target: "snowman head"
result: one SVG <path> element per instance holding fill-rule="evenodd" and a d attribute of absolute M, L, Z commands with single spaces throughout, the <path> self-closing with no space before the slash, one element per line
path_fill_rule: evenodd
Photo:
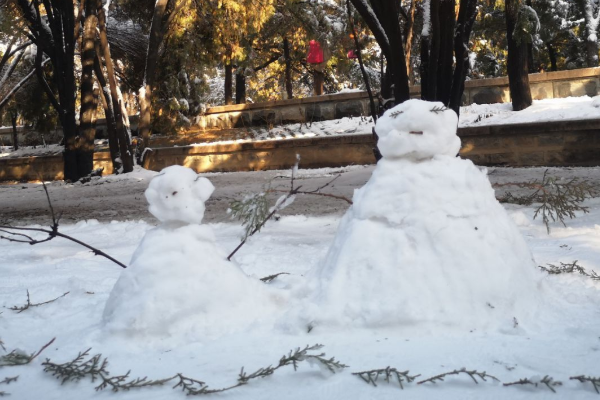
<path fill-rule="evenodd" d="M 461 144 L 456 132 L 458 119 L 454 111 L 445 107 L 441 102 L 429 102 L 415 99 L 411 99 L 402 103 L 387 111 L 377 122 L 375 129 L 379 137 L 378 147 L 384 159 L 396 159 L 403 158 L 417 161 L 431 158 L 436 155 L 445 155 L 454 156 L 458 153 Z"/>
<path fill-rule="evenodd" d="M 145 195 L 149 205 L 149 212 L 162 222 L 201 223 L 205 210 L 205 203 L 214 191 L 214 187 L 208 179 L 199 176 L 191 168 L 175 165 L 163 169 L 150 183 Z"/>

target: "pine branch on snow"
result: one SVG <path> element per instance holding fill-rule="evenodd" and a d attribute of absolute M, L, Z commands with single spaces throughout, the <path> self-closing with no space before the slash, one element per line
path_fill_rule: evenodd
<path fill-rule="evenodd" d="M 188 395 L 204 395 L 227 391 L 247 384 L 254 379 L 268 377 L 280 368 L 291 365 L 297 370 L 298 364 L 304 361 L 317 363 L 323 366 L 333 373 L 347 366 L 332 358 L 326 359 L 324 353 L 312 354 L 310 352 L 319 350 L 324 346 L 318 344 L 290 351 L 288 355 L 281 358 L 276 366 L 263 367 L 251 373 L 245 372 L 243 366 L 238 376 L 237 382 L 231 386 L 215 389 L 210 388 L 205 382 L 187 377 L 180 373 L 175 374 L 174 376 L 162 379 L 150 380 L 146 377 L 140 378 L 130 378 L 130 371 L 123 375 L 111 376 L 107 368 L 108 364 L 107 358 L 103 359 L 101 354 L 97 354 L 88 359 L 90 349 L 79 353 L 77 357 L 71 361 L 61 364 L 53 363 L 48 359 L 43 363 L 44 371 L 50 373 L 64 384 L 68 382 L 77 382 L 86 377 L 90 377 L 92 382 L 98 381 L 101 382 L 95 388 L 98 392 L 110 387 L 113 392 L 156 386 L 162 386 L 170 382 L 175 382 L 173 389 L 180 388 Z"/>
<path fill-rule="evenodd" d="M 487 381 L 486 378 L 490 378 L 496 381 L 501 382 L 497 378 L 484 372 L 479 372 L 476 370 L 469 371 L 463 367 L 463 368 L 440 374 L 416 383 L 420 385 L 428 382 L 437 383 L 437 381 L 444 381 L 444 378 L 451 375 L 467 374 L 476 384 L 478 384 L 477 377 L 484 381 Z"/>
<path fill-rule="evenodd" d="M 28 355 L 28 354 L 21 350 L 14 350 L 7 354 L 0 357 L 0 367 L 9 367 L 17 366 L 26 365 L 30 363 L 36 358 L 49 346 L 55 341 L 55 337 L 43 346 L 36 352 Z"/>
<path fill-rule="evenodd" d="M 547 264 L 547 267 L 539 266 L 540 269 L 545 272 L 552 275 L 557 274 L 572 273 L 576 272 L 593 280 L 600 280 L 600 276 L 593 269 L 591 272 L 587 272 L 584 268 L 577 264 L 577 259 L 571 263 L 566 263 L 560 262 L 560 267 L 553 264 Z"/>
<path fill-rule="evenodd" d="M 535 387 L 538 387 L 542 385 L 546 386 L 550 390 L 556 394 L 556 390 L 553 388 L 557 386 L 562 386 L 562 382 L 558 381 L 554 381 L 552 377 L 545 375 L 542 379 L 537 382 L 531 380 L 527 378 L 521 379 L 517 381 L 503 384 L 504 387 L 519 385 L 531 385 Z"/>
<path fill-rule="evenodd" d="M 340 196 L 328 193 L 321 193 L 321 190 L 331 185 L 340 175 L 337 176 L 323 185 L 312 191 L 301 191 L 302 186 L 295 186 L 295 175 L 300 162 L 300 156 L 297 154 L 297 162 L 291 170 L 290 185 L 289 190 L 283 190 L 271 189 L 271 181 L 261 193 L 248 196 L 243 201 L 235 201 L 231 203 L 230 207 L 232 215 L 242 221 L 245 231 L 240 244 L 230 253 L 227 259 L 230 260 L 241 247 L 246 243 L 247 239 L 260 231 L 264 225 L 280 211 L 289 205 L 293 202 L 297 194 L 304 194 L 336 198 L 352 204 L 352 201 L 343 196 Z M 284 193 L 271 208 L 268 208 L 267 193 L 280 192 Z"/>
<path fill-rule="evenodd" d="M 0 382 L 0 386 L 1 384 L 5 384 L 7 385 L 18 380 L 19 376 L 14 376 L 16 377 L 7 377 L 1 381 Z M 0 391 L 0 397 L 2 397 L 10 395 L 10 394 L 4 391 Z"/>
<path fill-rule="evenodd" d="M 290 274 L 286 272 L 283 272 L 279 273 L 260 278 L 261 281 L 265 283 L 269 283 L 271 282 L 278 277 L 282 275 L 290 275 Z"/>
<path fill-rule="evenodd" d="M 377 386 L 376 382 L 380 376 L 383 376 L 385 381 L 389 383 L 391 379 L 395 378 L 399 385 L 401 389 L 404 389 L 403 382 L 412 383 L 417 377 L 421 376 L 420 374 L 412 376 L 410 376 L 408 370 L 402 372 L 388 366 L 383 369 L 378 369 L 353 373 L 352 374 L 360 377 L 365 382 L 374 386 Z"/>
<path fill-rule="evenodd" d="M 581 376 L 576 376 L 568 378 L 571 380 L 577 380 L 582 383 L 587 382 L 591 383 L 595 389 L 596 393 L 600 394 L 600 377 L 595 377 L 580 375 Z"/>
<path fill-rule="evenodd" d="M 69 294 L 71 292 L 67 292 L 51 300 L 39 303 L 32 303 L 31 304 L 29 291 L 27 289 L 27 302 L 25 305 L 21 306 L 14 306 L 9 309 L 18 313 L 20 313 L 30 308 L 45 305 L 53 302 Z"/>
<path fill-rule="evenodd" d="M 581 203 L 588 198 L 597 196 L 597 187 L 585 181 L 581 181 L 577 178 L 573 178 L 563 183 L 559 178 L 547 176 L 548 169 L 543 173 L 542 180 L 533 180 L 529 182 L 511 182 L 500 184 L 501 183 L 493 184 L 494 188 L 514 186 L 515 187 L 534 190 L 530 193 L 522 196 L 516 196 L 509 192 L 502 197 L 498 198 L 499 202 L 530 206 L 534 203 L 540 203 L 540 206 L 535 210 L 534 219 L 540 214 L 543 222 L 546 226 L 548 233 L 550 232 L 550 223 L 559 221 L 565 226 L 564 218 L 568 218 L 572 219 L 576 217 L 575 212 L 580 211 L 587 213 L 589 212 L 588 207 L 582 206 Z"/>

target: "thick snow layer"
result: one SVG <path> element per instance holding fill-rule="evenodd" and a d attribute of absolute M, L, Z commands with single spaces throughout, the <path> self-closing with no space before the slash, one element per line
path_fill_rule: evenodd
<path fill-rule="evenodd" d="M 417 163 L 408 160 L 381 160 L 368 183 L 354 194 L 354 204 L 343 218 L 333 244 L 320 269 L 315 272 L 313 278 L 317 293 L 313 303 L 317 308 L 307 311 L 315 317 L 315 324 L 369 326 L 409 326 L 416 323 L 438 324 L 484 328 L 506 328 L 512 326 L 513 318 L 527 321 L 538 306 L 539 278 L 531 254 L 520 233 L 497 201 L 485 174 L 468 161 L 446 156 L 437 156 L 430 161 Z"/>
<path fill-rule="evenodd" d="M 353 204 L 342 220 L 334 242 L 321 266 L 312 275 L 312 284 L 317 290 L 307 313 L 315 319 L 315 324 L 332 325 L 350 325 L 366 327 L 403 326 L 421 323 L 505 329 L 513 325 L 513 319 L 528 319 L 538 307 L 541 275 L 536 269 L 532 256 L 520 233 L 496 199 L 488 177 L 470 161 L 454 157 L 461 143 L 456 134 L 456 115 L 450 110 L 442 112 L 443 104 L 410 100 L 386 112 L 375 127 L 380 134 L 379 148 L 383 156 L 366 185 L 355 192 Z"/>
<path fill-rule="evenodd" d="M 145 194 L 147 200 L 149 204 L 149 210 L 159 221 L 166 222 L 172 221 L 176 222 L 193 223 L 201 223 L 205 210 L 205 203 L 213 192 L 215 188 L 209 180 L 196 174 L 192 169 L 185 167 L 175 165 L 163 169 L 157 176 L 153 178 Z"/>
<path fill-rule="evenodd" d="M 104 311 L 104 320 L 109 330 L 148 336 L 174 336 L 213 337 L 245 329 L 275 311 L 276 298 L 267 287 L 257 280 L 249 277 L 235 264 L 226 260 L 224 252 L 217 247 L 211 227 L 192 224 L 180 226 L 167 226 L 163 225 L 147 233 L 134 254 L 129 268 L 123 272 L 112 290 Z"/>
<path fill-rule="evenodd" d="M 499 125 L 540 122 L 595 119 L 600 119 L 600 111 L 595 105 L 596 103 L 588 96 L 581 97 L 574 97 L 538 100 L 533 100 L 533 105 L 521 111 L 513 112 L 511 103 L 488 104 L 474 104 L 462 107 L 461 108 L 459 127 Z"/>
<path fill-rule="evenodd" d="M 249 278 L 234 263 L 227 261 L 224 252 L 217 247 L 211 228 L 200 225 L 205 209 L 204 203 L 215 189 L 208 179 L 199 176 L 189 168 L 172 166 L 164 169 L 151 181 L 146 192 L 150 212 L 164 223 L 148 232 L 133 255 L 130 268 L 124 271 L 113 289 L 105 307 L 104 320 L 109 329 L 124 332 L 134 332 L 150 336 L 169 336 L 191 334 L 207 336 L 219 335 L 246 328 L 266 315 L 273 313 L 275 297 L 268 293 L 269 289 L 256 280 Z"/>
<path fill-rule="evenodd" d="M 430 158 L 436 155 L 443 155 L 456 156 L 460 148 L 460 140 L 456 134 L 458 118 L 452 110 L 448 109 L 440 102 L 428 102 L 416 99 L 412 99 L 398 105 L 387 111 L 377 122 L 375 129 L 379 137 L 378 147 L 383 157 L 389 160 L 400 158 L 418 160 Z"/>
<path fill-rule="evenodd" d="M 183 399 L 187 396 L 169 384 L 113 393 L 108 389 L 97 393 L 89 378 L 63 384 L 42 370 L 46 357 L 59 364 L 70 360 L 91 346 L 90 355 L 100 354 L 108 358 L 111 375 L 119 375 L 131 370 L 130 377 L 164 378 L 179 372 L 218 388 L 235 384 L 242 365 L 247 374 L 267 365 L 276 366 L 280 357 L 296 347 L 322 342 L 328 358 L 333 356 L 350 367 L 334 375 L 300 362 L 296 372 L 291 366 L 279 369 L 272 375 L 213 397 L 233 399 L 397 399 L 403 397 L 419 400 L 442 398 L 450 400 L 467 399 L 598 399 L 592 385 L 568 379 L 581 374 L 598 376 L 600 283 L 576 274 L 544 275 L 544 283 L 555 291 L 545 304 L 545 313 L 537 329 L 528 329 L 533 320 L 519 319 L 505 332 L 439 326 L 429 331 L 391 328 L 325 330 L 317 326 L 310 332 L 283 333 L 270 327 L 269 319 L 258 324 L 264 328 L 210 338 L 200 333 L 189 332 L 183 341 L 170 336 L 155 340 L 133 332 L 123 336 L 99 328 L 104 305 L 122 269 L 73 243 L 59 238 L 36 246 L 22 245 L 0 240 L 0 337 L 8 352 L 17 348 L 31 354 L 55 336 L 55 342 L 27 366 L 1 368 L 0 378 L 19 375 L 18 382 L 0 386 L 13 399 L 73 400 L 109 397 L 122 400 Z M 324 198 L 305 195 L 285 210 L 307 215 L 287 216 L 271 221 L 235 255 L 241 269 L 255 278 L 288 271 L 269 284 L 277 293 L 297 302 L 307 274 L 326 254 L 335 236 L 340 217 L 334 212 L 316 217 Z M 577 260 L 586 270 L 600 272 L 600 199 L 586 200 L 590 214 L 579 214 L 564 227 L 557 223 L 549 236 L 539 218 L 533 220 L 534 207 L 510 205 L 506 208 L 534 254 L 537 266 Z M 62 223 L 59 230 L 105 251 L 123 262 L 130 259 L 143 236 L 155 226 L 145 222 L 125 221 L 128 214 L 118 214 L 121 221 Z M 525 378 L 541 380 L 546 374 L 563 383 L 552 393 L 545 385 L 505 387 L 490 379 L 477 385 L 466 375 L 450 376 L 437 384 L 404 383 L 403 392 L 395 382 L 387 383 L 380 377 L 375 388 L 351 373 L 389 366 L 425 378 L 463 367 L 485 371 L 506 383 Z M 144 182 L 133 178 L 127 186 L 127 173 L 117 182 L 80 185 L 48 184 L 57 211 L 69 210 L 63 198 L 111 199 Z M 226 183 L 230 186 L 224 196 L 240 198 L 233 185 L 256 191 L 277 172 L 210 174 L 218 190 Z M 45 195 L 39 185 L 21 184 L 12 186 L 0 185 L 0 205 L 8 198 L 22 205 Z M 543 174 L 542 168 L 490 168 L 490 179 L 501 182 L 527 181 Z M 219 246 L 230 251 L 237 246 L 242 229 L 237 223 L 210 224 Z M 568 179 L 575 176 L 597 179 L 598 168 L 549 169 L 549 173 Z M 18 313 L 8 308 L 25 302 L 28 289 L 33 303 L 48 301 L 70 290 L 68 295 L 53 302 Z M 134 201 L 133 195 L 108 204 L 138 218 L 150 219 L 126 207 Z M 335 184 L 349 179 L 364 182 L 363 177 L 372 167 L 347 170 Z M 301 169 L 298 176 L 305 188 L 322 185 L 309 180 L 317 172 Z M 215 221 L 225 208 L 209 209 L 205 218 Z M 81 209 L 99 202 L 72 200 Z M 317 174 L 337 172 L 324 169 Z M 299 202 L 313 200 L 297 208 Z"/>

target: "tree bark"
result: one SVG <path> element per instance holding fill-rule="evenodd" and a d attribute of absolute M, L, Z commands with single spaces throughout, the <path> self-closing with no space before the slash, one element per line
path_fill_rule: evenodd
<path fill-rule="evenodd" d="M 243 71 L 239 71 L 241 72 L 236 72 L 236 104 L 245 104 L 246 100 L 246 76 L 245 76 Z"/>
<path fill-rule="evenodd" d="M 119 156 L 119 149 L 117 135 L 117 129 L 111 96 L 110 89 L 104 75 L 101 62 L 99 55 L 101 52 L 98 44 L 96 53 L 97 53 L 94 64 L 95 74 L 101 89 L 100 95 L 105 115 L 107 126 L 107 132 L 109 143 L 109 149 L 114 171 L 118 171 L 122 165 L 118 160 Z"/>
<path fill-rule="evenodd" d="M 369 27 L 376 39 L 387 61 L 386 75 L 391 79 L 384 79 L 384 83 L 393 84 L 393 91 L 396 105 L 410 98 L 404 48 L 404 43 L 402 39 L 402 34 L 399 22 L 400 14 L 400 2 L 387 0 L 369 0 L 371 8 L 362 0 L 350 0 L 363 19 Z M 381 90 L 382 94 L 389 92 L 391 88 L 382 86 Z"/>
<path fill-rule="evenodd" d="M 95 114 L 97 106 L 97 101 L 94 89 L 94 61 L 96 57 L 95 47 L 96 29 L 98 24 L 97 11 L 97 0 L 86 0 L 85 15 L 81 53 L 82 74 L 81 79 L 80 137 L 76 142 L 77 146 L 77 161 L 79 171 L 93 171 L 93 161 L 95 130 Z"/>
<path fill-rule="evenodd" d="M 291 62 L 290 52 L 289 41 L 285 36 L 283 40 L 283 45 L 285 65 L 285 84 L 287 99 L 292 99 L 293 97 L 292 75 Z"/>
<path fill-rule="evenodd" d="M 519 111 L 529 107 L 532 103 L 532 98 L 529 84 L 528 73 L 528 64 L 527 43 L 523 41 L 519 43 L 514 39 L 513 34 L 520 4 L 520 0 L 505 0 L 505 11 L 507 31 L 508 52 L 507 65 L 510 92 L 514 111 Z"/>
<path fill-rule="evenodd" d="M 453 40 L 455 36 L 455 0 L 441 0 L 439 11 L 439 28 L 440 32 L 439 39 L 440 44 L 438 61 L 439 65 L 437 73 L 436 95 L 435 100 L 441 101 L 448 106 L 450 99 L 450 94 L 452 83 L 454 56 L 454 51 Z"/>
<path fill-rule="evenodd" d="M 165 34 L 164 23 L 169 15 L 167 11 L 169 0 L 157 0 L 155 4 L 150 32 L 145 66 L 144 79 L 142 86 L 139 93 L 140 111 L 140 115 L 138 127 L 140 136 L 142 140 L 140 148 L 142 152 L 141 156 L 143 157 L 143 150 L 148 147 L 151 132 L 152 96 L 155 83 L 156 71 L 159 59 L 159 49 Z"/>
<path fill-rule="evenodd" d="M 15 151 L 19 149 L 18 142 L 17 121 L 17 114 L 15 113 L 11 113 L 11 119 L 13 131 L 13 148 Z"/>
<path fill-rule="evenodd" d="M 41 85 L 47 93 L 59 115 L 65 139 L 64 162 L 64 172 L 65 180 L 77 181 L 81 177 L 90 173 L 92 171 L 79 170 L 77 159 L 78 139 L 78 133 L 75 116 L 76 103 L 75 105 L 76 93 L 74 55 L 75 42 L 74 37 L 74 5 L 72 1 L 42 0 L 47 14 L 43 20 L 40 11 L 39 1 L 17 0 L 17 5 L 22 13 L 24 21 L 31 34 L 29 35 L 38 47 L 39 55 L 36 59 L 36 69 Z M 58 100 L 54 99 L 54 95 L 49 90 L 41 69 L 41 55 L 42 51 L 48 56 L 54 70 L 52 76 L 55 87 L 58 93 Z"/>
<path fill-rule="evenodd" d="M 324 84 L 324 74 L 322 71 L 318 70 L 316 66 L 315 65 L 315 69 L 313 73 L 313 93 L 315 96 L 319 96 L 323 94 Z"/>
<path fill-rule="evenodd" d="M 553 71 L 557 71 L 557 64 L 556 51 L 553 46 L 552 43 L 546 43 L 546 47 L 548 51 L 548 54 L 551 66 L 550 70 Z"/>
<path fill-rule="evenodd" d="M 591 40 L 587 39 L 589 40 L 586 40 L 586 57 L 587 67 L 596 67 L 599 65 L 598 52 L 599 49 L 597 41 Z"/>
<path fill-rule="evenodd" d="M 469 70 L 468 45 L 473 26 L 477 13 L 477 0 L 461 0 L 460 3 L 456 27 L 456 32 L 454 36 L 454 50 L 456 63 L 452 79 L 452 85 L 450 93 L 448 107 L 452 109 L 459 115 L 466 76 Z"/>
<path fill-rule="evenodd" d="M 416 0 L 411 0 L 411 1 L 407 17 L 405 39 L 405 54 L 407 74 L 410 82 L 414 82 L 414 77 L 412 65 L 411 61 L 412 47 L 412 43 L 414 35 L 414 25 L 416 5 Z"/>
<path fill-rule="evenodd" d="M 233 104 L 232 81 L 233 79 L 233 70 L 231 62 L 228 60 L 224 67 L 225 69 L 225 79 L 224 86 L 225 105 L 229 105 Z"/>
<path fill-rule="evenodd" d="M 432 101 L 436 100 L 437 90 L 437 84 L 439 63 L 440 45 L 440 20 L 439 16 L 440 4 L 440 0 L 430 0 L 430 34 L 429 32 L 430 39 L 429 43 L 430 48 L 428 60 L 428 68 L 425 81 L 422 76 L 421 89 L 425 94 L 424 100 Z"/>
<path fill-rule="evenodd" d="M 114 71 L 106 27 L 106 16 L 101 4 L 98 10 L 99 21 L 100 43 L 106 66 L 107 73 L 111 96 L 112 108 L 116 125 L 116 132 L 117 146 L 119 149 L 122 166 L 122 173 L 133 172 L 134 158 L 131 142 L 130 133 L 128 129 L 128 123 L 126 124 L 125 119 L 126 115 L 122 112 L 122 108 L 120 102 L 121 98 Z"/>

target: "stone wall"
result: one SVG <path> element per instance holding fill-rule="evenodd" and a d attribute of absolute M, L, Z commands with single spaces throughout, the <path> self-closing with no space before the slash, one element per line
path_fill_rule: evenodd
<path fill-rule="evenodd" d="M 63 159 L 62 155 L 56 155 L 52 156 L 29 157 L 17 158 L 0 158 L 0 181 L 28 181 L 51 180 L 60 180 L 64 179 L 63 168 Z M 112 174 L 113 170 L 109 152 L 99 152 L 94 154 L 94 169 L 99 168 L 104 168 L 103 175 Z"/>
<path fill-rule="evenodd" d="M 205 115 L 197 118 L 195 129 L 224 129 L 266 125 L 275 125 L 283 123 L 299 123 L 322 120 L 336 119 L 350 116 L 369 115 L 369 100 L 366 92 L 345 93 L 298 99 L 283 100 L 261 103 L 213 107 L 208 109 Z M 530 74 L 529 78 L 533 99 L 562 98 L 572 96 L 596 96 L 600 91 L 600 68 L 588 68 L 575 70 Z M 485 104 L 511 102 L 507 77 L 466 81 L 462 104 Z M 420 98 L 420 86 L 410 87 L 410 95 L 414 98 Z"/>
<path fill-rule="evenodd" d="M 290 168 L 296 161 L 296 154 L 301 155 L 301 168 L 337 167 L 356 164 L 371 164 L 375 162 L 372 151 L 373 143 L 371 135 L 345 136 L 223 144 L 210 144 L 202 146 L 190 146 L 155 148 L 147 155 L 143 168 L 158 171 L 167 166 L 176 164 L 190 167 L 199 172 L 249 171 Z M 480 165 L 535 166 L 600 166 L 600 119 L 596 120 L 547 122 L 512 125 L 471 127 L 458 129 L 462 144 L 461 155 Z M 62 156 L 48 156 L 6 159 L 0 158 L 0 180 L 50 180 L 63 178 Z M 104 167 L 105 175 L 113 172 L 108 151 L 94 154 L 94 168 Z"/>
<path fill-rule="evenodd" d="M 461 155 L 472 160 L 479 165 L 543 166 L 600 166 L 600 120 L 583 120 L 581 121 L 560 121 L 511 125 L 487 126 L 463 128 L 459 129 L 459 133 L 462 143 Z"/>

